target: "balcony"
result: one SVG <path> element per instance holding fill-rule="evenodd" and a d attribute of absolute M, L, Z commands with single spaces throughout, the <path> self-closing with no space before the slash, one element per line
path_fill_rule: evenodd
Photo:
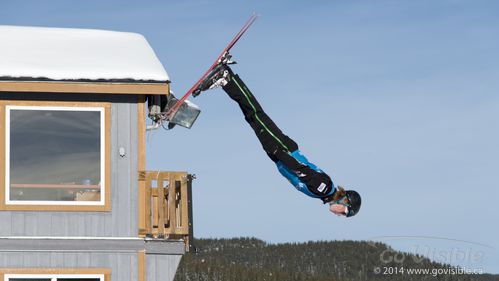
<path fill-rule="evenodd" d="M 183 239 L 188 249 L 192 239 L 192 223 L 191 186 L 193 176 L 185 172 L 146 171 L 139 173 L 139 237 L 158 239 Z"/>

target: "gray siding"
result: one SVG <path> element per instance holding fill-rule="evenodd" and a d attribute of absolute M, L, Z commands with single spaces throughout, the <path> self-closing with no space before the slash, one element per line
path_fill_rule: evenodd
<path fill-rule="evenodd" d="M 138 274 L 138 259 L 137 253 L 91 253 L 87 252 L 77 253 L 64 253 L 54 252 L 50 253 L 44 252 L 26 252 L 22 253 L 16 252 L 0 252 L 0 268 L 17 268 L 21 269 L 26 268 L 107 268 L 111 269 L 111 281 L 136 281 Z M 173 279 L 161 279 L 167 281 Z"/>
<path fill-rule="evenodd" d="M 0 99 L 33 100 L 86 101 L 95 101 L 112 102 L 111 119 L 111 212 L 37 212 L 15 211 L 0 211 L 0 236 L 55 236 L 59 237 L 76 236 L 109 237 L 136 237 L 138 229 L 137 176 L 137 145 L 138 141 L 137 134 L 138 127 L 137 112 L 137 96 L 131 95 L 104 95 L 72 94 L 14 93 L 0 93 Z M 120 157 L 118 151 L 120 147 L 125 147 L 126 157 Z"/>
<path fill-rule="evenodd" d="M 80 268 L 84 269 L 89 268 L 107 268 L 111 270 L 111 281 L 138 281 L 138 253 L 118 253 L 86 252 L 0 252 L 0 268 L 18 269 L 35 268 L 52 268 L 56 269 L 71 268 Z M 182 257 L 181 255 L 146 255 L 146 281 L 173 281 L 176 271 Z"/>
<path fill-rule="evenodd" d="M 162 281 L 173 280 L 175 276 L 176 271 L 182 257 L 181 255 L 146 255 L 146 281 Z"/>
<path fill-rule="evenodd" d="M 40 251 L 50 252 L 137 252 L 145 250 L 147 254 L 158 255 L 183 255 L 185 252 L 185 245 L 183 241 L 179 240 L 148 239 L 136 238 L 118 238 L 114 237 L 108 238 L 52 238 L 47 237 L 41 238 L 21 237 L 12 237 L 8 238 L 0 238 L 0 252 L 42 252 Z"/>

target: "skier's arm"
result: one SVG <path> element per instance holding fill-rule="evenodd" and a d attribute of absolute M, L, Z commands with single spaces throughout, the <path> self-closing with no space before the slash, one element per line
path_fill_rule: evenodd
<path fill-rule="evenodd" d="M 324 173 L 318 172 L 314 170 L 308 166 L 300 162 L 288 153 L 282 150 L 277 150 L 274 154 L 283 164 L 295 173 L 300 179 L 304 183 L 305 183 L 310 191 L 319 196 L 325 196 L 331 192 L 332 186 L 332 182 L 329 176 Z"/>
<path fill-rule="evenodd" d="M 280 149 L 278 149 L 273 153 L 278 160 L 279 160 L 287 167 L 291 170 L 296 171 L 299 169 L 307 166 L 300 162 L 288 153 Z"/>

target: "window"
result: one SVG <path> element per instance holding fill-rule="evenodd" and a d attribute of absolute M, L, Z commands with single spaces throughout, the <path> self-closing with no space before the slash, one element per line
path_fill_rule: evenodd
<path fill-rule="evenodd" d="M 4 274 L 4 281 L 105 281 L 105 277 L 104 274 L 66 274 L 62 275 L 46 274 Z"/>
<path fill-rule="evenodd" d="M 108 159 L 109 127 L 109 106 L 84 106 L 80 105 L 64 106 L 69 103 L 54 103 L 50 104 L 46 103 L 42 105 L 16 105 L 8 104 L 4 106 L 5 142 L 4 207 L 12 206 L 70 206 L 68 210 L 79 210 L 74 206 L 98 206 L 107 207 L 109 200 L 109 175 Z M 45 207 L 46 210 L 53 210 Z"/>

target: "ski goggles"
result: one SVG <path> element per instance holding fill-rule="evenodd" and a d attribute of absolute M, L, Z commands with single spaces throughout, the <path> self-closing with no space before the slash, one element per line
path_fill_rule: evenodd
<path fill-rule="evenodd" d="M 333 204 L 338 204 L 342 205 L 346 207 L 345 213 L 344 213 L 346 217 L 349 217 L 354 215 L 355 214 L 353 210 L 351 208 L 351 204 L 350 206 L 349 200 L 347 196 L 343 196 L 343 197 L 336 201 L 330 202 Z"/>

